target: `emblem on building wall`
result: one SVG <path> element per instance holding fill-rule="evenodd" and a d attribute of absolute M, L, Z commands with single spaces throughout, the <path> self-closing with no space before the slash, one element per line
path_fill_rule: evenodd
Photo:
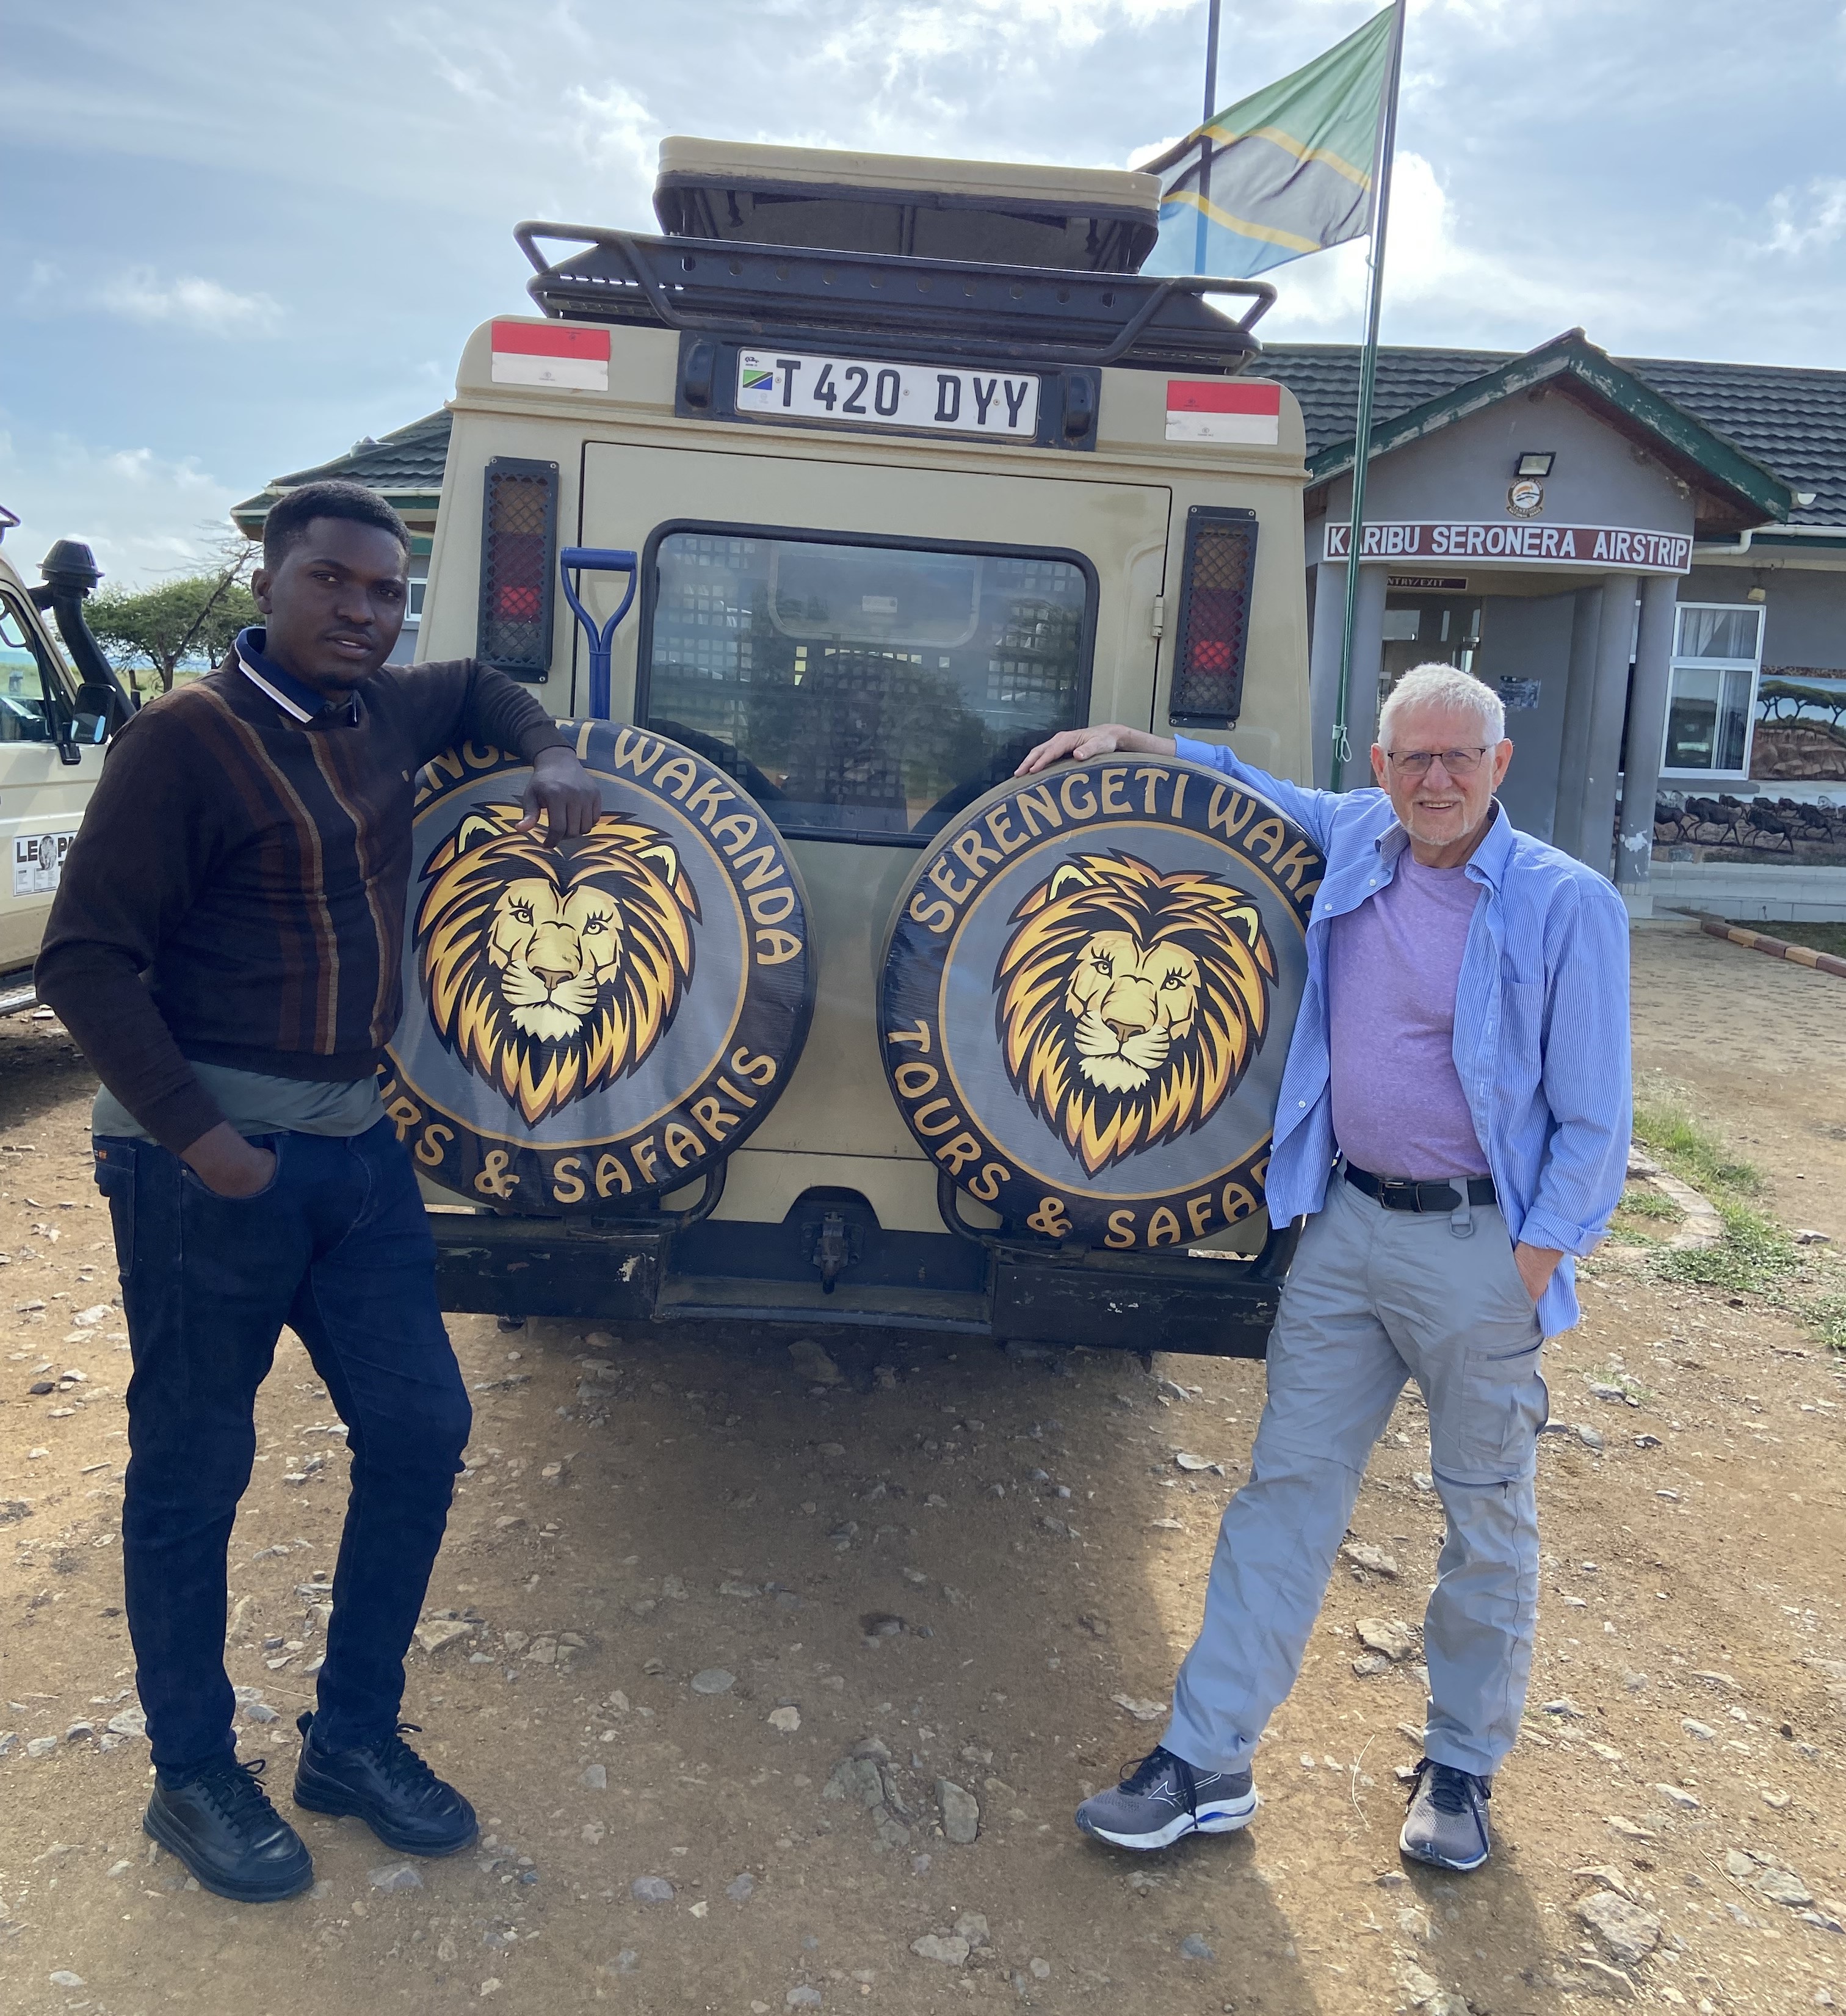
<path fill-rule="evenodd" d="M 1510 514 L 1520 518 L 1530 518 L 1542 513 L 1544 506 L 1545 494 L 1542 484 L 1532 478 L 1520 478 L 1510 486 L 1507 494 L 1507 509 Z"/>

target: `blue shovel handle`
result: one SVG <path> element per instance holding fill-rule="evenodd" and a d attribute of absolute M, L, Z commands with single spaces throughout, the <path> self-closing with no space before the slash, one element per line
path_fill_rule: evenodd
<path fill-rule="evenodd" d="M 638 580 L 638 556 L 632 550 L 570 547 L 561 550 L 559 558 L 565 596 L 585 632 L 589 657 L 588 714 L 593 718 L 608 719 L 610 715 L 611 659 L 614 635 L 633 602 Z M 581 599 L 572 575 L 581 571 L 626 572 L 628 585 L 619 607 L 600 628 Z"/>

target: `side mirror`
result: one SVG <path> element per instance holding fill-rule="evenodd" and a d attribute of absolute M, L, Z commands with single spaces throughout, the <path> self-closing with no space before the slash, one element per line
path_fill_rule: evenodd
<path fill-rule="evenodd" d="M 98 745 L 106 741 L 131 717 L 131 710 L 121 688 L 113 684 L 106 686 L 93 681 L 85 681 L 79 688 L 75 697 L 73 740 Z"/>

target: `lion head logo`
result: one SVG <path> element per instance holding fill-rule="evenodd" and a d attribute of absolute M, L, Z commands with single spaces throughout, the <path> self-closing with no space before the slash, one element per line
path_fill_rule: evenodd
<path fill-rule="evenodd" d="M 700 916 L 696 895 L 667 837 L 644 823 L 605 812 L 587 834 L 549 848 L 535 833 L 516 831 L 524 812 L 516 804 L 488 804 L 471 810 L 429 858 L 415 936 L 432 1028 L 469 1070 L 496 1086 L 530 1125 L 640 1066 L 672 1021 L 692 977 L 693 952 L 689 924 Z"/>
<path fill-rule="evenodd" d="M 1164 873 L 1128 855 L 1086 855 L 1064 864 L 1020 904 L 995 977 L 997 1025 L 1011 1082 L 1092 1174 L 1141 1150 L 1204 1125 L 1243 1075 L 1267 1031 L 1269 986 L 1276 980 L 1276 958 L 1258 911 L 1247 897 L 1195 869 Z"/>

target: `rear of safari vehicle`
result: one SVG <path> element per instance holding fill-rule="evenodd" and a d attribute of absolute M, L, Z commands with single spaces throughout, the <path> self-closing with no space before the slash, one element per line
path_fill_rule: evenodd
<path fill-rule="evenodd" d="M 721 953 L 693 952 L 735 908 L 786 992 L 778 1034 L 735 1044 L 719 1026 L 700 1118 L 637 1133 L 674 1028 L 597 1096 L 641 1103 L 617 1121 L 558 1100 L 596 1077 L 596 1058 L 523 1049 L 516 986 L 502 1053 L 475 1041 L 467 1084 L 434 1085 L 466 1051 L 456 977 L 433 951 L 444 920 L 413 891 L 407 1026 L 387 1101 L 424 1166 L 447 1306 L 520 1316 L 721 1317 L 909 1325 L 1005 1337 L 1260 1352 L 1290 1244 L 1261 1218 L 1259 1183 L 1168 1211 L 1136 1204 L 1193 1180 L 1103 1167 L 1118 1146 L 1023 1141 L 1033 1168 L 1117 1183 L 1122 1205 L 1090 1237 L 1031 1172 L 1002 1194 L 1009 1117 L 984 1123 L 981 1102 L 1045 1106 L 1018 1058 L 978 1085 L 902 1014 L 905 920 L 962 919 L 961 896 L 1031 833 L 1121 814 L 1150 839 L 1092 851 L 1016 884 L 973 959 L 1019 959 L 1004 934 L 1064 876 L 1181 881 L 1172 830 L 1237 817 L 1195 772 L 1102 775 L 1015 817 L 994 799 L 1028 748 L 1058 729 L 1111 719 L 1218 740 L 1285 776 L 1308 773 L 1300 412 L 1287 391 L 1261 380 L 1249 329 L 1271 290 L 1241 283 L 1243 321 L 1206 304 L 1198 283 L 1138 275 L 1157 226 L 1157 185 L 1144 176 L 668 141 L 656 200 L 668 236 L 522 225 L 535 310 L 480 327 L 462 355 L 419 656 L 475 656 L 530 682 L 561 721 L 610 722 L 579 740 L 610 794 L 673 782 L 634 815 L 678 903 L 653 890 L 658 1027 L 729 981 Z M 1262 1046 L 1277 1076 L 1291 1003 L 1262 992 L 1299 975 L 1268 940 L 1301 931 L 1268 898 L 1205 926 L 1253 977 L 1239 1071 Z M 455 875 L 466 834 L 445 808 L 491 752 L 460 752 L 420 780 L 425 891 Z M 514 905 L 497 959 L 500 985 L 544 928 Z M 721 842 L 725 887 L 664 812 L 676 805 Z M 984 980 L 970 1022 L 1022 1049 L 1050 1038 L 1009 1031 Z M 551 1156 L 520 1183 L 521 1127 L 552 1128 Z"/>

